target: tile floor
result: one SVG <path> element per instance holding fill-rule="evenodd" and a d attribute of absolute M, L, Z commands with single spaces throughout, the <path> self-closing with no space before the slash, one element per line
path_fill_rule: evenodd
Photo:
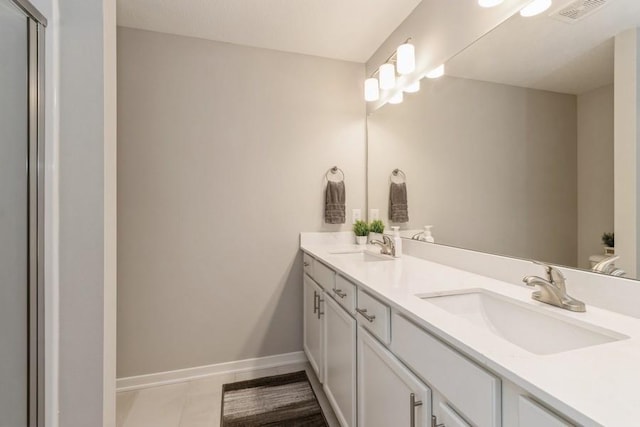
<path fill-rule="evenodd" d="M 220 427 L 222 386 L 226 383 L 292 372 L 305 369 L 330 427 L 339 427 L 339 424 L 311 367 L 307 362 L 302 364 L 294 364 L 273 368 L 236 373 L 215 375 L 196 380 L 117 393 L 116 427 Z"/>

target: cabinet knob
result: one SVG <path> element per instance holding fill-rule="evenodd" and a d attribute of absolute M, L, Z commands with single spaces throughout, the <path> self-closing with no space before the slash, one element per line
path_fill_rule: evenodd
<path fill-rule="evenodd" d="M 416 401 L 414 393 L 410 393 L 410 427 L 415 427 L 416 424 L 415 409 L 423 404 L 422 401 Z"/>
<path fill-rule="evenodd" d="M 368 321 L 371 323 L 373 323 L 376 317 L 374 316 L 376 315 L 371 315 L 367 314 L 367 309 L 364 309 L 356 308 L 356 311 L 361 315 Z"/>
<path fill-rule="evenodd" d="M 303 263 L 304 267 L 306 267 L 310 266 L 310 263 L 309 263 L 305 261 Z"/>

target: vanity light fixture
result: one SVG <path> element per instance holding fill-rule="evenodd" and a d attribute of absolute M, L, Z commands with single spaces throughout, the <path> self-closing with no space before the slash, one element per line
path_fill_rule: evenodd
<path fill-rule="evenodd" d="M 365 101 L 370 102 L 376 101 L 380 99 L 380 90 L 392 90 L 396 88 L 396 69 L 399 74 L 404 75 L 410 74 L 415 71 L 416 66 L 414 45 L 410 43 L 411 38 L 409 38 L 401 45 L 388 57 L 384 63 L 365 80 L 364 87 L 364 95 Z M 393 97 L 396 103 L 402 102 L 402 90 L 409 92 L 417 92 L 419 89 L 419 82 L 410 85 L 407 89 L 402 89 Z"/>
<path fill-rule="evenodd" d="M 370 102 L 378 100 L 380 95 L 378 78 L 372 77 L 365 80 L 364 90 L 365 92 L 365 101 Z"/>
<path fill-rule="evenodd" d="M 412 73 L 415 69 L 415 46 L 407 41 L 403 44 L 398 47 L 396 57 L 396 62 L 397 70 L 399 74 L 404 75 Z"/>
<path fill-rule="evenodd" d="M 435 79 L 439 78 L 443 76 L 445 72 L 445 66 L 446 65 L 442 64 L 441 65 L 432 70 L 426 74 L 426 77 L 431 79 Z"/>
<path fill-rule="evenodd" d="M 503 3 L 504 0 L 478 0 L 479 5 L 484 8 L 489 8 L 497 6 L 502 3 Z"/>
<path fill-rule="evenodd" d="M 391 97 L 388 101 L 391 104 L 399 104 L 403 102 L 403 91 L 398 91 L 395 95 Z"/>
<path fill-rule="evenodd" d="M 552 0 L 534 0 L 526 6 L 520 11 L 520 15 L 524 17 L 530 17 L 535 16 L 547 10 L 552 4 Z"/>
<path fill-rule="evenodd" d="M 380 89 L 387 90 L 394 89 L 396 81 L 395 68 L 394 64 L 390 63 L 385 63 L 379 67 L 379 85 Z"/>
<path fill-rule="evenodd" d="M 404 87 L 404 92 L 409 93 L 415 93 L 419 91 L 420 89 L 420 80 L 417 80 L 417 81 L 409 85 L 405 88 Z"/>

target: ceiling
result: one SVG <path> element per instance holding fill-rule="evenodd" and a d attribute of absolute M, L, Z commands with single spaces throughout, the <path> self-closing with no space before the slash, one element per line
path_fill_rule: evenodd
<path fill-rule="evenodd" d="M 413 10 L 422 0 L 198 0 L 117 0 L 117 24 L 122 26 L 257 47 L 363 63 L 367 61 L 392 32 Z"/>
<path fill-rule="evenodd" d="M 614 49 L 613 37 L 624 30 L 640 26 L 640 0 L 608 0 L 606 5 L 578 22 L 570 23 L 563 22 L 551 16 L 560 8 L 573 1 L 556 1 L 548 12 L 533 18 L 525 18 L 515 15 L 456 56 L 447 65 L 447 75 L 577 95 L 613 83 Z"/>

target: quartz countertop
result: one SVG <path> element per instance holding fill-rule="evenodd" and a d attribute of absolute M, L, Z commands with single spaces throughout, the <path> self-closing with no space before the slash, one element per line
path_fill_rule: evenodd
<path fill-rule="evenodd" d="M 576 313 L 531 300 L 531 288 L 504 282 L 408 255 L 391 261 L 367 262 L 334 253 L 363 250 L 359 246 L 340 243 L 306 243 L 302 242 L 301 249 L 332 268 L 419 325 L 483 366 L 534 395 L 545 403 L 578 422 L 585 425 L 628 426 L 637 425 L 640 419 L 640 320 L 589 305 L 585 313 Z M 457 292 L 476 289 L 488 291 L 546 310 L 554 316 L 564 316 L 593 326 L 597 329 L 603 328 L 628 337 L 622 340 L 553 354 L 541 355 L 531 353 L 494 334 L 463 321 L 458 317 L 420 298 L 424 294 Z M 370 245 L 368 250 L 378 250 Z"/>

